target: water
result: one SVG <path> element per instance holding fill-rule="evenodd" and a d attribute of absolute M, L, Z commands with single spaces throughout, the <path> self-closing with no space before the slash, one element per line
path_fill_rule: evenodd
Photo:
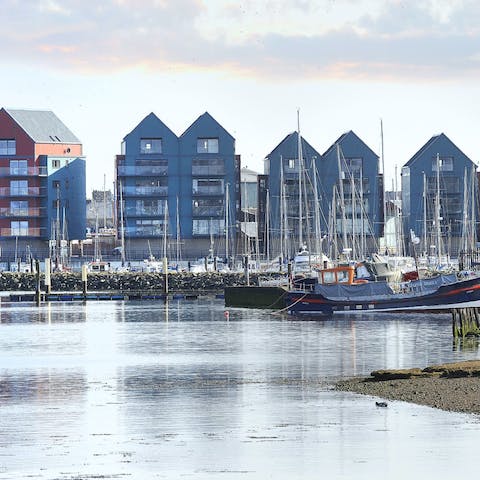
<path fill-rule="evenodd" d="M 285 316 L 257 310 L 231 309 L 227 322 L 222 300 L 178 301 L 165 305 L 160 302 L 122 302 L 56 303 L 38 308 L 18 304 L 2 305 L 0 312 L 0 480 L 25 478 L 46 479 L 88 479 L 92 478 L 163 479 L 308 479 L 320 477 L 340 479 L 454 478 L 459 474 L 477 474 L 479 422 L 476 416 L 446 412 L 401 402 L 389 402 L 388 408 L 375 408 L 375 398 L 331 390 L 331 383 L 338 377 L 369 374 L 373 369 L 420 367 L 430 364 L 479 358 L 478 347 L 460 348 L 453 345 L 449 315 L 388 315 L 335 317 L 329 320 L 301 321 Z"/>

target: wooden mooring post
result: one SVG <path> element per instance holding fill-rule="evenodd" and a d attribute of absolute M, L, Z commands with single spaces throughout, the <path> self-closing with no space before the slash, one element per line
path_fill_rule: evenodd
<path fill-rule="evenodd" d="M 453 334 L 454 338 L 472 336 L 480 336 L 480 308 L 473 307 L 469 308 L 452 309 L 452 326 Z"/>

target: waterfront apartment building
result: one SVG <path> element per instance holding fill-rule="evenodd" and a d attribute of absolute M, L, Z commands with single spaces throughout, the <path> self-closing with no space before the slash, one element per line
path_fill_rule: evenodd
<path fill-rule="evenodd" d="M 478 180 L 476 172 L 476 165 L 442 132 L 430 138 L 410 159 L 402 168 L 401 174 L 402 194 L 402 211 L 405 243 L 409 246 L 409 251 L 413 252 L 412 240 L 415 239 L 416 253 L 436 256 L 448 253 L 455 256 L 462 250 L 472 250 L 476 248 L 476 224 L 478 220 Z"/>
<path fill-rule="evenodd" d="M 379 156 L 362 140 L 352 131 L 348 131 L 340 136 L 327 150 L 322 156 L 320 183 L 321 208 L 323 213 L 322 230 L 327 234 L 329 255 L 335 258 L 346 250 L 351 258 L 362 258 L 373 252 L 377 252 L 379 247 L 378 243 L 379 237 L 383 235 L 383 177 L 379 172 Z"/>
<path fill-rule="evenodd" d="M 320 186 L 318 175 L 321 171 L 321 156 L 297 131 L 287 135 L 264 159 L 264 176 L 259 177 L 259 228 L 258 232 L 260 251 L 273 257 L 292 258 L 296 252 L 305 247 L 310 251 L 317 249 L 313 244 L 318 238 L 315 232 Z"/>
<path fill-rule="evenodd" d="M 382 180 L 378 170 L 378 157 L 354 132 L 349 131 L 338 138 L 330 148 L 322 155 L 304 139 L 295 132 L 289 135 L 265 158 L 265 175 L 259 177 L 259 234 L 262 251 L 266 252 L 267 241 L 262 239 L 262 232 L 269 231 L 269 250 L 274 254 L 280 250 L 290 259 L 301 247 L 313 252 L 323 252 L 336 259 L 346 248 L 349 255 L 357 258 L 377 250 L 377 240 L 382 231 Z"/>
<path fill-rule="evenodd" d="M 170 259 L 187 260 L 213 255 L 222 257 L 235 255 L 238 216 L 240 207 L 240 157 L 235 154 L 235 139 L 207 112 L 196 119 L 178 138 L 153 112 L 146 116 L 122 141 L 122 154 L 116 156 L 116 175 L 118 235 L 124 241 L 126 259 L 141 259 L 151 255 L 162 258 L 166 254 Z"/>
<path fill-rule="evenodd" d="M 65 249 L 69 240 L 85 238 L 86 222 L 86 164 L 81 142 L 59 119 L 52 111 L 2 109 L 0 111 L 0 242 L 2 262 L 16 261 L 27 256 L 39 258 L 59 254 L 59 248 Z"/>

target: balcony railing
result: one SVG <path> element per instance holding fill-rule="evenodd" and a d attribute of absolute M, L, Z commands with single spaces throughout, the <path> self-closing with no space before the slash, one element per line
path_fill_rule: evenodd
<path fill-rule="evenodd" d="M 168 186 L 156 186 L 152 187 L 146 186 L 142 187 L 136 186 L 135 187 L 125 186 L 123 189 L 123 196 L 162 196 L 168 194 Z"/>
<path fill-rule="evenodd" d="M 43 237 L 43 229 L 39 227 L 34 228 L 21 228 L 17 229 L 7 228 L 0 228 L 0 236 L 5 237 Z"/>
<path fill-rule="evenodd" d="M 223 195 L 224 191 L 223 186 L 196 186 L 198 187 L 193 187 L 193 195 Z"/>
<path fill-rule="evenodd" d="M 125 227 L 125 236 L 130 238 L 135 237 L 162 237 L 164 234 L 163 230 L 161 226 L 141 226 L 137 227 Z"/>
<path fill-rule="evenodd" d="M 118 166 L 118 175 L 121 176 L 164 176 L 168 174 L 168 166 Z"/>
<path fill-rule="evenodd" d="M 0 217 L 33 217 L 31 218 L 41 217 L 46 215 L 45 209 L 37 207 L 23 208 L 16 208 L 4 207 L 0 209 Z"/>
<path fill-rule="evenodd" d="M 26 167 L 0 167 L 0 176 L 5 177 L 28 177 L 43 176 L 47 175 L 47 167 L 43 166 L 42 167 L 32 166 Z"/>
<path fill-rule="evenodd" d="M 192 176 L 208 176 L 225 175 L 225 169 L 224 165 L 192 165 Z"/>
<path fill-rule="evenodd" d="M 201 206 L 197 207 L 193 207 L 192 210 L 192 215 L 195 216 L 218 217 L 222 216 L 224 214 L 224 210 L 223 206 Z"/>
<path fill-rule="evenodd" d="M 15 188 L 5 187 L 0 187 L 0 197 L 23 197 L 42 196 L 46 195 L 46 188 L 42 187 Z"/>
<path fill-rule="evenodd" d="M 166 212 L 162 209 L 156 208 L 149 208 L 127 207 L 124 211 L 125 216 L 130 217 L 158 217 L 162 219 Z"/>

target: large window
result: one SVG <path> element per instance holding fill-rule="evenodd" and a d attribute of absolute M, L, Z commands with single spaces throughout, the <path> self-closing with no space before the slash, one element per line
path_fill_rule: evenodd
<path fill-rule="evenodd" d="M 341 168 L 344 173 L 344 178 L 348 178 L 350 176 L 359 177 L 362 171 L 363 163 L 363 159 L 358 157 L 351 157 L 349 158 L 344 158 L 341 164 Z"/>
<path fill-rule="evenodd" d="M 199 219 L 194 219 L 192 225 L 192 231 L 193 235 L 200 235 L 204 236 L 209 235 L 224 235 L 225 231 L 224 220 L 222 219 L 208 219 L 203 220 Z"/>
<path fill-rule="evenodd" d="M 27 236 L 28 234 L 28 221 L 12 221 L 11 224 L 11 236 Z"/>
<path fill-rule="evenodd" d="M 147 216 L 149 215 L 154 216 L 164 216 L 165 212 L 166 202 L 165 200 L 153 199 L 148 199 L 144 200 L 137 200 L 136 203 L 135 210 L 134 214 L 138 215 Z M 131 212 L 127 211 L 127 215 Z"/>
<path fill-rule="evenodd" d="M 224 175 L 225 171 L 224 160 L 215 158 L 211 159 L 193 159 L 192 164 L 192 175 Z"/>
<path fill-rule="evenodd" d="M 27 216 L 28 214 L 28 201 L 11 201 L 10 204 L 10 212 L 12 216 Z"/>
<path fill-rule="evenodd" d="M 198 198 L 192 201 L 192 215 L 197 216 L 214 216 L 216 217 L 224 215 L 224 203 L 223 198 Z"/>
<path fill-rule="evenodd" d="M 194 195 L 223 195 L 224 191 L 224 183 L 223 179 L 192 179 L 192 191 Z"/>
<path fill-rule="evenodd" d="M 447 156 L 443 157 L 441 156 L 437 156 L 433 158 L 432 159 L 432 171 L 436 172 L 438 168 L 441 171 L 453 171 L 453 157 Z"/>
<path fill-rule="evenodd" d="M 158 138 L 157 139 L 151 138 L 147 138 L 149 139 L 141 139 L 140 142 L 140 153 L 145 154 L 158 154 L 162 153 L 162 140 Z"/>
<path fill-rule="evenodd" d="M 0 139 L 0 155 L 16 155 L 16 140 L 12 139 Z"/>
<path fill-rule="evenodd" d="M 15 195 L 28 195 L 28 181 L 26 180 L 17 180 L 13 181 L 13 179 L 10 183 L 10 195 L 14 196 Z"/>
<path fill-rule="evenodd" d="M 10 160 L 10 175 L 27 175 L 28 173 L 28 167 L 27 160 Z"/>
<path fill-rule="evenodd" d="M 218 153 L 219 149 L 219 147 L 218 138 L 198 138 L 197 141 L 197 153 Z"/>

